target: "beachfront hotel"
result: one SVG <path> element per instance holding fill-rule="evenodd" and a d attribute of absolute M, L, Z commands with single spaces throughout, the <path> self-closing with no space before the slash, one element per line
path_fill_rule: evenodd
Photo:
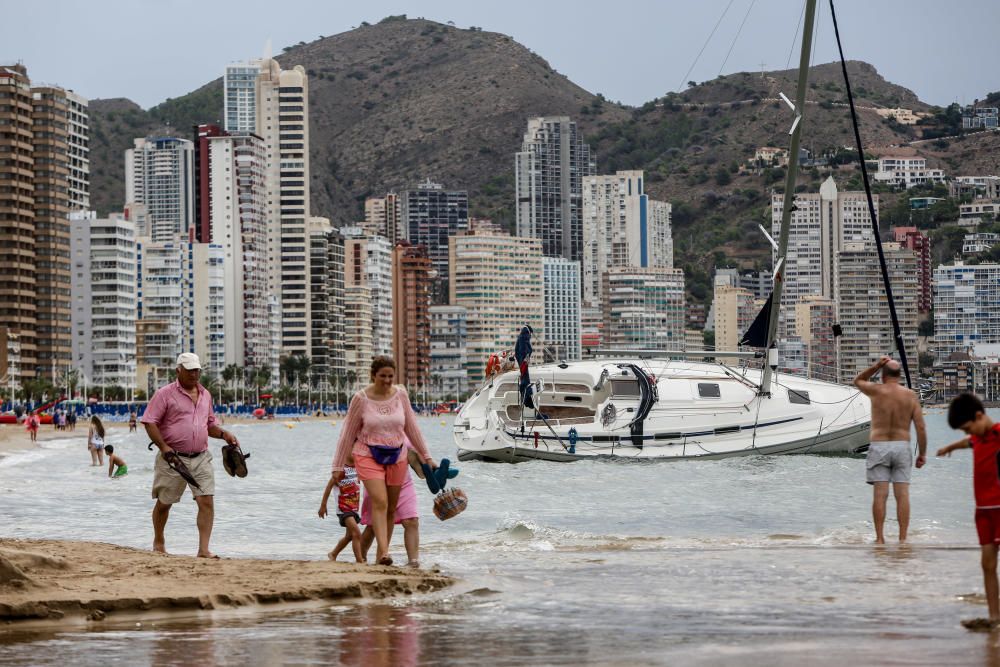
<path fill-rule="evenodd" d="M 575 122 L 567 116 L 529 118 L 521 149 L 515 156 L 516 228 L 517 236 L 541 239 L 543 256 L 560 257 L 580 262 L 583 252 L 582 211 L 582 179 L 596 174 L 596 162 L 589 145 L 584 142 Z"/>
<path fill-rule="evenodd" d="M 430 373 L 435 396 L 451 398 L 457 400 L 470 390 L 467 369 L 467 310 L 464 306 L 441 305 L 429 307 L 431 345 L 430 354 Z"/>
<path fill-rule="evenodd" d="M 70 324 L 70 211 L 85 210 L 89 205 L 89 126 L 86 99 L 61 88 L 49 85 L 32 87 L 24 65 L 0 66 L 0 95 L 6 102 L 0 106 L 0 123 L 4 128 L 4 140 L 0 144 L 0 260 L 5 268 L 0 283 L 0 329 L 4 330 L 5 347 L 0 355 L 0 376 L 11 386 L 38 376 L 54 379 L 72 364 L 72 336 Z"/>
<path fill-rule="evenodd" d="M 544 295 L 541 239 L 490 233 L 471 233 L 449 237 L 449 263 L 452 270 L 449 299 L 450 305 L 466 308 L 467 356 L 466 370 L 471 388 L 483 382 L 485 365 L 490 355 L 513 349 L 514 342 L 521 328 L 526 325 L 532 326 L 539 340 L 544 340 Z"/>
<path fill-rule="evenodd" d="M 309 224 L 310 236 L 311 307 L 312 347 L 310 370 L 319 388 L 329 387 L 333 378 L 346 374 L 345 362 L 344 281 L 344 239 L 339 230 L 333 229 L 328 218 L 312 217 Z"/>
<path fill-rule="evenodd" d="M 960 260 L 951 265 L 939 265 L 933 272 L 933 315 L 934 321 L 933 352 L 937 364 L 945 361 L 954 352 L 968 353 L 978 346 L 1000 344 L 1000 263 L 966 264 Z"/>

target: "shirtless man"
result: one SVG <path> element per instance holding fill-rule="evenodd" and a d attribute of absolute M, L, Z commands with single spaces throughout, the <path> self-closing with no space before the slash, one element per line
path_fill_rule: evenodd
<path fill-rule="evenodd" d="M 913 463 L 909 440 L 911 421 L 916 428 L 919 451 L 915 464 L 918 469 L 925 465 L 927 443 L 926 430 L 919 401 L 915 392 L 900 385 L 901 365 L 884 355 L 877 363 L 858 374 L 854 380 L 854 385 L 871 399 L 872 411 L 870 438 L 871 442 L 867 457 L 867 482 L 875 487 L 872 509 L 876 533 L 876 544 L 885 544 L 883 529 L 890 481 L 896 501 L 900 543 L 906 542 L 910 513 L 909 488 L 911 469 Z M 869 380 L 881 369 L 883 383 L 877 384 Z"/>

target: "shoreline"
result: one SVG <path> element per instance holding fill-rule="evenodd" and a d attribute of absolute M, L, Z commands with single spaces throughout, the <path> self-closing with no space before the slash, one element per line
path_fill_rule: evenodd
<path fill-rule="evenodd" d="M 74 625 L 92 627 L 96 624 L 210 614 L 233 611 L 267 611 L 318 606 L 334 601 L 386 598 L 433 592 L 454 584 L 454 580 L 438 572 L 344 562 L 246 559 L 202 559 L 190 556 L 168 555 L 104 543 L 77 541 L 0 538 L 0 626 L 11 629 Z"/>

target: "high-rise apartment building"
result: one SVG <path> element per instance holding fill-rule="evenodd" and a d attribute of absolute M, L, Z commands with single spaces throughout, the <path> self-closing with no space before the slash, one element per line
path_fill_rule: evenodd
<path fill-rule="evenodd" d="M 266 151 L 267 218 L 269 225 L 269 291 L 278 296 L 281 321 L 281 354 L 310 354 L 312 349 L 310 316 L 311 298 L 310 243 L 308 225 L 310 216 L 309 99 L 308 77 L 302 65 L 284 71 L 277 61 L 268 55 L 263 59 L 227 66 L 224 78 L 224 113 L 226 130 L 254 133 L 263 138 Z"/>
<path fill-rule="evenodd" d="M 604 273 L 604 332 L 602 345 L 611 349 L 649 349 L 669 351 L 684 351 L 686 322 L 684 274 L 680 269 L 660 268 L 613 268 Z"/>
<path fill-rule="evenodd" d="M 23 379 L 35 378 L 36 372 L 36 331 L 37 323 L 36 300 L 36 257 L 35 230 L 33 136 L 32 113 L 33 105 L 30 84 L 26 69 L 21 65 L 0 67 L 0 97 L 5 101 L 0 107 L 0 119 L 3 129 L 0 147 L 0 261 L 5 269 L 0 274 L 0 326 L 6 330 L 9 349 L 5 347 L 6 363 L 0 370 L 4 383 L 18 384 Z"/>
<path fill-rule="evenodd" d="M 931 282 L 932 278 L 931 259 L 931 246 L 929 236 L 922 233 L 915 227 L 895 227 L 893 233 L 895 242 L 915 253 L 918 261 L 917 270 L 917 275 L 920 291 L 918 299 L 918 311 L 925 314 L 930 311 L 932 303 L 932 295 Z"/>
<path fill-rule="evenodd" d="M 465 307 L 467 314 L 467 373 L 471 387 L 478 387 L 484 378 L 485 363 L 491 354 L 511 349 L 521 328 L 527 324 L 544 340 L 544 295 L 541 239 L 483 233 L 452 236 L 449 240 L 449 261 L 452 271 L 450 285 L 450 305 Z"/>
<path fill-rule="evenodd" d="M 416 188 L 403 192 L 401 211 L 408 242 L 425 246 L 437 275 L 434 279 L 432 297 L 434 304 L 443 304 L 447 302 L 449 279 L 448 238 L 468 230 L 468 192 L 463 190 L 445 190 L 442 185 L 427 180 Z"/>
<path fill-rule="evenodd" d="M 431 344 L 430 357 L 430 373 L 432 389 L 435 397 L 458 400 L 470 389 L 467 370 L 467 310 L 462 306 L 443 305 L 445 306 L 430 306 L 429 311 Z"/>
<path fill-rule="evenodd" d="M 596 157 L 580 135 L 576 123 L 566 116 L 529 118 L 521 149 L 515 157 L 516 227 L 518 236 L 541 239 L 544 256 L 559 256 L 580 262 L 583 254 L 582 199 L 582 179 L 596 174 Z"/>
<path fill-rule="evenodd" d="M 838 348 L 832 327 L 837 321 L 837 310 L 835 302 L 830 298 L 819 296 L 805 296 L 795 305 L 795 333 L 805 346 L 806 358 L 806 374 L 809 378 L 839 383 L 838 371 Z"/>
<path fill-rule="evenodd" d="M 580 263 L 560 257 L 543 257 L 544 325 L 545 336 L 543 348 L 545 361 L 579 361 L 582 356 L 581 289 L 580 282 L 581 278 Z"/>
<path fill-rule="evenodd" d="M 89 103 L 87 99 L 71 91 L 66 91 L 68 110 L 69 181 L 70 211 L 90 211 L 90 171 L 89 148 L 90 131 L 89 124 Z"/>
<path fill-rule="evenodd" d="M 344 344 L 345 336 L 344 307 L 344 239 L 338 230 L 333 229 L 327 218 L 313 217 L 310 221 L 310 250 L 312 333 L 311 372 L 318 387 L 333 387 L 333 378 L 340 377 L 346 373 Z"/>
<path fill-rule="evenodd" d="M 847 243 L 838 255 L 839 275 L 837 300 L 839 322 L 842 328 L 839 357 L 841 383 L 848 383 L 861 371 L 868 367 L 882 355 L 891 353 L 894 340 L 888 304 L 883 284 L 879 259 L 875 248 L 865 243 Z M 883 249 L 894 298 L 894 303 L 908 360 L 914 370 L 917 365 L 916 342 L 919 287 L 917 276 L 917 258 L 911 251 L 893 243 L 885 243 Z"/>
<path fill-rule="evenodd" d="M 957 261 L 952 265 L 940 265 L 934 270 L 933 283 L 934 344 L 933 351 L 937 362 L 943 362 L 952 352 L 973 352 L 976 345 L 1000 343 L 1000 264 L 986 263 L 970 265 Z"/>
<path fill-rule="evenodd" d="M 137 365 L 169 370 L 174 367 L 177 355 L 184 351 L 192 351 L 193 342 L 184 315 L 188 310 L 190 290 L 185 269 L 189 265 L 186 244 L 179 239 L 169 242 L 157 242 L 147 237 L 136 237 L 138 302 L 137 309 Z"/>
<path fill-rule="evenodd" d="M 412 392 L 430 388 L 430 324 L 429 313 L 433 268 L 426 246 L 409 244 L 404 241 L 396 245 L 393 251 L 393 272 L 392 279 L 393 301 L 393 349 L 396 366 L 397 382 L 407 387 Z"/>
<path fill-rule="evenodd" d="M 715 350 L 737 351 L 741 340 L 756 315 L 753 296 L 748 290 L 735 286 L 730 283 L 717 281 L 714 287 L 713 306 L 715 341 Z M 734 362 L 735 358 L 721 358 L 724 363 Z"/>
<path fill-rule="evenodd" d="M 143 221 L 137 220 L 137 234 L 157 242 L 170 242 L 180 235 L 186 237 L 194 224 L 195 214 L 194 163 L 193 158 L 194 146 L 191 141 L 175 137 L 150 137 L 135 139 L 133 148 L 127 150 L 125 158 L 126 174 L 126 202 L 130 205 L 135 204 L 144 206 L 145 217 Z"/>
<path fill-rule="evenodd" d="M 345 325 L 344 347 L 345 351 L 345 377 L 353 375 L 355 380 L 350 389 L 355 391 L 359 379 L 363 386 L 367 384 L 373 357 L 372 290 L 367 286 L 357 283 L 348 284 L 345 280 L 343 318 Z"/>
<path fill-rule="evenodd" d="M 604 272 L 613 267 L 638 267 L 673 268 L 673 246 L 671 226 L 671 207 L 669 203 L 650 200 L 644 191 L 643 171 L 632 171 L 619 171 L 612 175 L 587 176 L 582 179 L 583 250 L 584 300 L 589 304 L 600 304 Z"/>
<path fill-rule="evenodd" d="M 73 369 L 79 371 L 88 384 L 107 386 L 117 385 L 129 389 L 136 388 L 136 322 L 137 302 L 135 225 L 119 214 L 106 219 L 97 219 L 94 213 L 73 213 L 71 217 L 72 327 Z"/>
<path fill-rule="evenodd" d="M 189 243 L 182 244 L 187 257 L 186 271 L 187 281 L 184 285 L 187 299 L 182 325 L 187 329 L 192 351 L 199 355 L 205 368 L 218 376 L 230 362 L 227 357 L 234 351 L 228 340 L 239 335 L 237 331 L 227 326 L 229 317 L 234 317 L 227 301 L 232 292 L 228 284 L 231 279 L 227 273 L 226 246 L 214 243 Z"/>
<path fill-rule="evenodd" d="M 399 195 L 391 192 L 382 197 L 367 198 L 365 202 L 365 221 L 360 225 L 365 235 L 377 235 L 386 237 L 394 247 L 399 242 L 407 239 L 407 228 L 403 218 L 402 209 L 402 201 Z"/>
<path fill-rule="evenodd" d="M 783 305 L 790 309 L 805 296 L 821 296 L 837 299 L 837 256 L 848 243 L 862 243 L 874 248 L 874 240 L 865 192 L 839 192 L 831 175 L 822 185 L 818 194 L 799 194 L 795 196 L 788 243 L 788 250 L 782 272 L 784 279 L 782 299 Z M 774 238 L 779 236 L 783 206 L 783 195 L 775 193 L 772 197 L 772 230 Z M 785 321 L 789 334 L 793 319 L 786 316 Z"/>
<path fill-rule="evenodd" d="M 213 125 L 201 125 L 197 127 L 195 170 L 197 174 L 195 236 L 201 242 L 221 246 L 224 256 L 225 294 L 225 330 L 227 334 L 224 364 L 250 368 L 272 368 L 278 364 L 279 350 L 274 347 L 268 321 L 268 306 L 271 295 L 268 286 L 268 231 L 266 215 L 265 150 L 262 138 L 250 133 L 231 134 Z"/>
<path fill-rule="evenodd" d="M 372 328 L 371 343 L 373 355 L 383 355 L 392 356 L 393 326 L 392 249 L 385 237 L 377 236 L 363 237 L 359 228 L 341 227 L 341 233 L 345 235 L 344 248 L 344 287 L 363 286 L 370 290 L 371 324 Z"/>

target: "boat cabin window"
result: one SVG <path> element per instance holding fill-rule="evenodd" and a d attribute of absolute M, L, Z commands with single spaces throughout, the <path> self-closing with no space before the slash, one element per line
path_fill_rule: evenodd
<path fill-rule="evenodd" d="M 698 383 L 699 398 L 721 398 L 721 392 L 720 385 L 716 383 Z"/>
<path fill-rule="evenodd" d="M 802 404 L 807 405 L 811 404 L 809 392 L 805 390 L 795 390 L 789 389 L 788 392 L 789 401 L 793 404 Z"/>
<path fill-rule="evenodd" d="M 616 397 L 634 397 L 638 398 L 640 395 L 640 388 L 637 380 L 611 380 L 612 390 L 612 395 Z"/>

